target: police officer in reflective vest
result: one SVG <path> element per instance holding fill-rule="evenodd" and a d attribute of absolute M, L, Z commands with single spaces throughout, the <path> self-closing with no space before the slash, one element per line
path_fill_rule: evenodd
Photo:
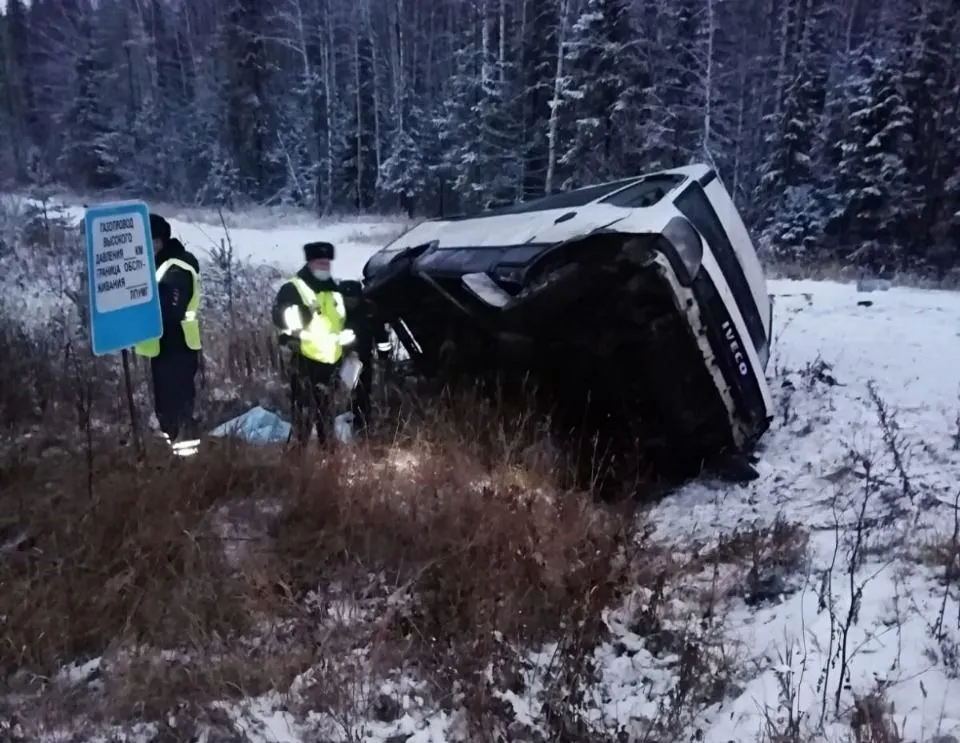
<path fill-rule="evenodd" d="M 345 311 L 343 298 L 331 273 L 331 265 L 335 252 L 334 246 L 327 242 L 312 242 L 304 246 L 305 264 L 296 275 L 282 285 L 274 302 L 272 318 L 279 331 L 281 346 L 290 362 L 290 393 L 294 432 L 299 443 L 305 444 L 314 427 L 321 445 L 327 442 L 332 421 L 331 394 L 338 381 L 337 375 L 345 346 L 353 342 L 353 334 L 345 328 Z"/>
<path fill-rule="evenodd" d="M 363 365 L 351 401 L 354 433 L 363 434 L 367 432 L 372 410 L 373 370 L 373 352 L 376 347 L 377 357 L 382 363 L 388 358 L 391 346 L 388 332 L 373 303 L 363 295 L 363 283 L 355 280 L 345 280 L 338 283 L 344 299 L 346 310 L 346 326 L 354 332 L 355 340 L 354 348 L 360 361 Z"/>
<path fill-rule="evenodd" d="M 198 312 L 201 297 L 198 260 L 186 250 L 180 241 L 172 237 L 170 223 L 160 215 L 150 214 L 150 228 L 152 235 L 163 330 L 161 339 L 142 342 L 133 347 L 136 354 L 150 359 L 156 417 L 162 432 L 178 454 L 192 454 L 196 449 L 198 434 L 193 416 L 196 396 L 195 379 L 198 371 L 201 342 Z"/>

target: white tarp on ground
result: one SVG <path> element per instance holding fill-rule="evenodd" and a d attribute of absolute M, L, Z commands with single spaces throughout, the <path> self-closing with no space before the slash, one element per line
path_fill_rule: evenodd
<path fill-rule="evenodd" d="M 210 431 L 209 435 L 215 437 L 237 437 L 256 444 L 285 443 L 291 434 L 291 424 L 276 414 L 260 406 L 256 406 L 244 413 L 218 426 Z M 352 437 L 352 413 L 344 413 L 335 418 L 335 433 L 340 442 L 348 443 Z"/>

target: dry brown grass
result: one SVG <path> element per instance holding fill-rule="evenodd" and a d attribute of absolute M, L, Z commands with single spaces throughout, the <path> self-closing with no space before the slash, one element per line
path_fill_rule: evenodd
<path fill-rule="evenodd" d="M 153 452 L 152 464 L 140 467 L 129 452 L 105 444 L 94 452 L 93 493 L 88 488 L 86 453 L 51 455 L 41 468 L 4 489 L 5 507 L 14 504 L 18 527 L 31 535 L 32 547 L 0 561 L 1 613 L 5 618 L 4 642 L 0 648 L 0 668 L 6 674 L 23 667 L 48 671 L 68 660 L 103 653 L 117 638 L 162 647 L 178 646 L 196 633 L 229 637 L 246 630 L 257 608 L 256 594 L 228 568 L 221 550 L 206 546 L 214 538 L 207 514 L 219 501 L 255 493 L 284 475 L 253 457 L 212 455 L 171 465 L 160 451 Z"/>
<path fill-rule="evenodd" d="M 129 450 L 99 441 L 94 453 L 93 490 L 88 489 L 86 452 L 47 451 L 41 467 L 24 464 L 39 461 L 40 452 L 18 451 L 19 466 L 7 468 L 2 507 L 30 537 L 27 548 L 0 557 L 0 615 L 5 618 L 0 668 L 8 681 L 30 689 L 68 662 L 103 656 L 103 687 L 92 707 L 85 691 L 84 710 L 108 718 L 157 717 L 187 699 L 193 704 L 286 688 L 296 675 L 350 647 L 373 647 L 373 661 L 383 668 L 413 660 L 440 691 L 453 675 L 476 678 L 505 641 L 524 647 L 560 636 L 576 625 L 584 657 L 599 639 L 599 611 L 612 602 L 627 572 L 616 564 L 633 527 L 629 516 L 542 480 L 534 491 L 519 486 L 514 466 L 490 469 L 466 452 L 449 447 L 454 435 L 423 441 L 415 465 L 383 448 L 345 450 L 327 457 L 298 458 L 273 447 L 251 448 L 234 442 L 210 446 L 193 459 L 171 462 L 163 451 L 151 450 L 147 465 L 137 463 Z M 376 607 L 375 618 L 335 632 L 317 621 L 337 598 Z M 330 678 L 312 689 L 313 699 L 330 694 Z M 177 651 L 176 660 L 161 660 L 160 650 Z"/>
<path fill-rule="evenodd" d="M 630 521 L 594 505 L 588 497 L 546 488 L 539 493 L 524 490 L 512 481 L 511 470 L 486 472 L 469 455 L 435 451 L 410 468 L 368 459 L 365 453 L 321 467 L 293 498 L 274 530 L 287 584 L 306 591 L 322 580 L 349 581 L 372 574 L 388 574 L 390 589 L 408 591 L 418 597 L 417 605 L 390 617 L 388 628 L 417 645 L 429 638 L 430 645 L 469 642 L 482 654 L 487 629 L 494 626 L 507 637 L 536 642 L 563 618 L 562 614 L 610 577 L 610 562 L 623 542 Z"/>
<path fill-rule="evenodd" d="M 704 565 L 717 563 L 782 568 L 794 571 L 800 567 L 808 554 L 809 533 L 801 524 L 790 522 L 778 517 L 771 524 L 753 525 L 739 528 L 729 533 L 720 535 L 716 544 L 701 552 L 699 558 Z"/>

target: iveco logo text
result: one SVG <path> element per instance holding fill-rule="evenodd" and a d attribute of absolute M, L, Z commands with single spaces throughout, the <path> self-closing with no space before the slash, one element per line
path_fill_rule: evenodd
<path fill-rule="evenodd" d="M 721 326 L 738 369 L 741 376 L 747 376 L 749 372 L 745 357 L 735 336 L 734 330 L 729 320 L 725 321 Z"/>

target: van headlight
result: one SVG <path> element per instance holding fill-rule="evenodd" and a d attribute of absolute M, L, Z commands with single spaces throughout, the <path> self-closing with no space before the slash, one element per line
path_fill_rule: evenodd
<path fill-rule="evenodd" d="M 674 217 L 668 223 L 661 233 L 663 237 L 672 247 L 674 269 L 677 271 L 679 281 L 683 286 L 688 287 L 692 284 L 702 265 L 703 257 L 703 242 L 699 232 L 683 217 Z"/>

